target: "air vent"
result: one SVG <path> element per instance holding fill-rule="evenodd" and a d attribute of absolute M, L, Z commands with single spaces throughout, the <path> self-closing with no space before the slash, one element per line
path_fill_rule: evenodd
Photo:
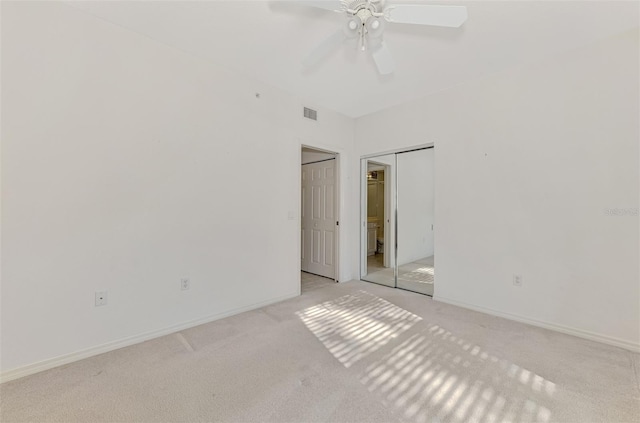
<path fill-rule="evenodd" d="M 306 107 L 304 107 L 304 117 L 309 119 L 316 120 L 317 120 L 317 111 Z"/>

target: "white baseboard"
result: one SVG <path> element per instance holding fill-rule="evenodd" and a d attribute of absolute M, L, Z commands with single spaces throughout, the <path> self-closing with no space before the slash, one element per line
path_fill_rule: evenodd
<path fill-rule="evenodd" d="M 553 323 L 538 320 L 515 314 L 503 312 L 450 299 L 439 296 L 433 296 L 434 300 L 487 314 L 531 325 L 590 340 L 622 348 L 633 352 L 640 353 L 640 344 L 617 338 Z"/>
<path fill-rule="evenodd" d="M 164 328 L 121 339 L 60 356 L 38 362 L 21 367 L 9 370 L 0 374 L 0 383 L 6 382 L 87 358 L 163 336 L 244 312 L 253 310 L 282 301 L 299 296 L 300 292 L 295 292 L 287 295 L 252 304 L 248 306 L 242 307 L 174 325 Z"/>

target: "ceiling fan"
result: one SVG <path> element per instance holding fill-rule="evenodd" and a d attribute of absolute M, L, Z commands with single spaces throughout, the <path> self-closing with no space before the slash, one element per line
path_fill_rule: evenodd
<path fill-rule="evenodd" d="M 465 6 L 410 4 L 386 4 L 385 0 L 300 0 L 300 4 L 341 13 L 344 19 L 339 29 L 313 49 L 302 61 L 303 65 L 308 68 L 314 66 L 345 41 L 351 39 L 357 40 L 360 49 L 370 51 L 379 73 L 383 75 L 392 73 L 396 67 L 393 57 L 383 40 L 383 35 L 386 23 L 412 24 L 449 27 L 459 27 L 467 20 L 467 11 Z"/>

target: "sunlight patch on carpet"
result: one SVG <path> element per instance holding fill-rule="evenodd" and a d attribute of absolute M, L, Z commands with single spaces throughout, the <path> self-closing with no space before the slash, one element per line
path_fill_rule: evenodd
<path fill-rule="evenodd" d="M 556 387 L 554 383 L 520 366 L 490 354 L 478 346 L 466 341 L 437 325 L 428 325 L 424 322 L 412 329 L 409 337 L 394 348 L 384 357 L 368 366 L 361 377 L 361 382 L 373 393 L 381 397 L 383 404 L 401 414 L 405 420 L 419 423 L 432 421 L 463 422 L 550 422 L 553 397 Z"/>
<path fill-rule="evenodd" d="M 359 291 L 306 309 L 296 313 L 309 329 L 342 364 L 349 367 L 393 340 L 420 321 L 420 317 L 383 299 L 363 291 Z"/>

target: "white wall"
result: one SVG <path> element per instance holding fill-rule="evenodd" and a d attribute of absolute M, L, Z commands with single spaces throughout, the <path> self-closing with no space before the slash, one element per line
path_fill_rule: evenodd
<path fill-rule="evenodd" d="M 318 123 L 303 119 L 301 101 L 281 91 L 233 73 L 59 3 L 3 3 L 2 8 L 2 253 L 1 369 L 5 378 L 11 377 L 118 346 L 176 328 L 298 294 L 300 285 L 299 264 L 300 144 L 317 146 L 341 153 L 344 185 L 352 171 L 354 121 L 321 108 Z M 108 306 L 94 308 L 94 291 L 109 290 Z M 353 272 L 348 259 L 342 259 L 341 280 L 347 280 Z M 341 237 L 341 253 L 350 258 L 346 231 Z M 192 289 L 180 292 L 179 279 L 189 276 Z M 354 193 L 348 188 L 341 190 L 343 202 Z M 345 216 L 347 224 L 357 224 L 357 216 Z M 288 220 L 289 212 L 294 210 L 295 220 Z"/>
<path fill-rule="evenodd" d="M 639 225 L 632 209 L 639 206 L 639 53 L 637 29 L 546 61 L 510 70 L 357 120 L 356 140 L 358 156 L 387 151 L 401 147 L 435 142 L 435 207 L 436 299 L 447 301 L 636 349 L 640 348 Z M 604 209 L 632 210 L 624 216 L 608 216 Z M 514 272 L 523 276 L 523 287 L 516 287 L 511 283 Z"/>

